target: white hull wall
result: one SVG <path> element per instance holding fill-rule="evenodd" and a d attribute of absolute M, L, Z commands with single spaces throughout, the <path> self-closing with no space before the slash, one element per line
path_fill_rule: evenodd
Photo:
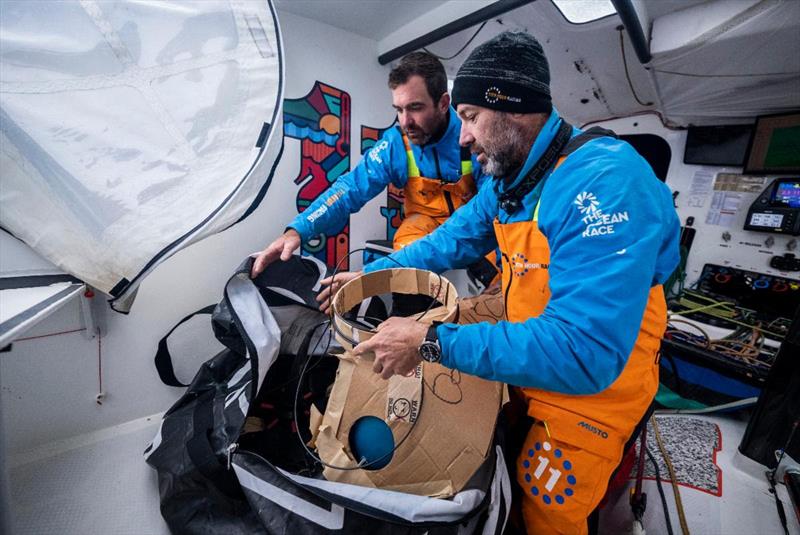
<path fill-rule="evenodd" d="M 129 316 L 112 313 L 99 295 L 94 306 L 102 333 L 101 345 L 103 390 L 107 393 L 101 405 L 95 402 L 98 391 L 98 342 L 79 332 L 13 343 L 12 351 L 0 354 L 1 395 L 0 403 L 6 450 L 13 464 L 15 455 L 57 440 L 97 430 L 167 410 L 182 391 L 161 384 L 153 364 L 157 343 L 170 327 L 186 315 L 206 305 L 217 302 L 228 276 L 249 253 L 259 250 L 281 232 L 296 213 L 295 202 L 298 186 L 293 183 L 300 167 L 300 141 L 286 137 L 283 156 L 264 201 L 249 218 L 226 231 L 189 247 L 163 263 L 143 282 Z M 360 126 L 385 127 L 394 119 L 386 79 L 388 68 L 377 63 L 377 42 L 295 15 L 279 12 L 286 53 L 286 99 L 303 98 L 318 80 L 351 94 L 351 170 L 360 159 Z M 197 332 L 206 332 L 206 337 L 190 337 L 185 345 L 176 341 L 173 351 L 178 355 L 177 376 L 188 383 L 198 366 L 222 347 L 211 341 L 207 315 L 198 321 Z M 365 239 L 385 238 L 385 221 L 378 208 L 386 202 L 382 193 L 351 219 L 350 250 L 361 247 Z M 22 336 L 27 337 L 83 328 L 77 299 Z M 360 267 L 360 253 L 352 256 L 352 267 Z"/>
<path fill-rule="evenodd" d="M 749 207 L 772 180 L 783 175 L 774 174 L 754 176 L 754 180 L 763 181 L 763 186 L 756 192 L 729 192 L 727 202 L 739 205 L 734 215 L 720 218 L 712 217 L 720 211 L 714 208 L 713 203 L 716 191 L 712 188 L 718 174 L 742 174 L 742 167 L 702 166 L 683 163 L 687 131 L 665 128 L 656 115 L 648 114 L 600 122 L 591 124 L 608 128 L 621 135 L 632 134 L 654 134 L 665 140 L 670 146 L 671 156 L 666 183 L 673 192 L 680 192 L 674 202 L 682 225 L 686 224 L 688 218 L 693 216 L 696 233 L 688 259 L 685 286 L 693 285 L 702 274 L 703 266 L 708 263 L 730 266 L 740 269 L 798 280 L 798 272 L 782 272 L 769 266 L 769 262 L 773 255 L 796 252 L 797 237 L 771 233 L 747 231 L 743 230 Z M 727 241 L 722 236 L 729 233 Z"/>

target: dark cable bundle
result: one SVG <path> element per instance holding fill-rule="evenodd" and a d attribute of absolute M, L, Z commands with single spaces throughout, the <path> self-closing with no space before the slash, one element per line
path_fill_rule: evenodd
<path fill-rule="evenodd" d="M 331 328 L 328 344 L 323 352 L 327 357 L 334 334 L 335 324 L 333 320 L 333 290 L 330 296 L 331 303 L 329 319 L 316 325 L 307 335 L 297 355 L 298 361 L 302 360 L 303 364 L 299 374 L 294 399 L 294 420 L 296 424 L 296 435 L 305 452 L 315 463 L 332 469 L 348 471 L 382 466 L 387 459 L 391 459 L 394 453 L 399 449 L 412 433 L 419 418 L 415 419 L 401 439 L 396 443 L 392 449 L 381 456 L 368 462 L 363 456 L 354 466 L 339 466 L 328 464 L 312 451 L 304 439 L 300 430 L 298 409 L 300 402 L 302 385 L 311 359 L 323 337 L 319 338 L 316 345 L 310 352 L 308 351 L 311 340 L 320 327 L 326 326 Z M 363 247 L 352 251 L 338 262 L 333 271 L 331 289 L 343 260 L 351 255 L 365 250 Z M 414 321 L 421 321 L 439 300 L 440 295 L 438 293 L 424 311 L 416 317 Z M 357 345 L 358 341 L 351 339 L 344 333 L 337 329 L 336 333 L 353 346 Z M 351 319 L 363 325 L 357 320 L 380 320 L 369 316 L 355 316 Z M 442 399 L 428 383 L 422 380 L 432 393 Z M 442 276 L 438 274 L 440 282 L 439 293 L 446 286 L 441 283 Z M 424 398 L 420 398 L 420 410 L 421 412 Z M 376 332 L 370 324 L 368 332 Z M 402 267 L 404 267 L 391 257 L 387 257 Z"/>

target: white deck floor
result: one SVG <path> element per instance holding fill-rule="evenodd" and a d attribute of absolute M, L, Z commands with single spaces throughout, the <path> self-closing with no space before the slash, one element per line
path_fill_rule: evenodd
<path fill-rule="evenodd" d="M 12 535 L 167 535 L 169 531 L 160 515 L 156 473 L 143 461 L 142 452 L 156 432 L 159 417 L 151 417 L 47 446 L 11 459 L 10 504 L 13 520 Z M 719 425 L 722 433 L 722 449 L 717 456 L 717 464 L 723 471 L 723 494 L 718 497 L 686 487 L 680 487 L 690 531 L 696 535 L 759 535 L 782 534 L 774 502 L 763 476 L 764 467 L 742 456 L 737 449 L 746 424 L 743 420 L 731 417 L 705 417 Z M 601 534 L 628 533 L 631 515 L 625 492 L 616 504 L 610 504 L 601 512 Z M 654 481 L 645 480 L 644 488 L 648 495 L 648 505 L 645 518 L 647 532 L 651 534 L 666 533 L 662 507 Z M 784 500 L 791 534 L 800 535 L 800 531 L 784 488 L 780 485 L 779 494 Z M 674 533 L 680 533 L 671 486 L 665 481 L 664 488 L 670 509 Z"/>
<path fill-rule="evenodd" d="M 721 449 L 717 454 L 715 463 L 722 471 L 722 492 L 720 497 L 682 485 L 678 485 L 690 533 L 697 535 L 783 535 L 773 495 L 769 491 L 765 474 L 767 468 L 743 455 L 737 451 L 748 421 L 741 414 L 722 416 L 674 416 L 680 418 L 690 417 L 711 421 L 719 426 L 721 434 Z M 615 503 L 609 503 L 601 512 L 600 518 L 601 534 L 620 534 L 629 533 L 632 518 L 627 489 Z M 650 534 L 667 534 L 662 505 L 655 480 L 644 480 L 643 490 L 647 495 L 647 507 L 644 519 L 646 531 Z M 673 532 L 677 535 L 681 533 L 674 496 L 667 473 L 661 473 L 664 491 L 669 509 Z M 785 488 L 781 483 L 778 487 L 778 494 L 782 501 L 787 515 L 790 535 L 800 535 L 800 526 Z M 653 443 L 648 445 L 656 458 L 660 457 L 657 445 Z"/>
<path fill-rule="evenodd" d="M 158 418 L 140 420 L 48 446 L 11 459 L 10 476 L 10 504 L 13 535 L 168 535 L 169 531 L 159 512 L 159 498 L 156 472 L 144 462 L 142 452 L 155 435 L 159 422 Z"/>

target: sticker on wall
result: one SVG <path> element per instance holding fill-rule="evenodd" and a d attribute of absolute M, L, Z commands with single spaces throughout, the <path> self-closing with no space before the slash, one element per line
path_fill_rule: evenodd
<path fill-rule="evenodd" d="M 284 135 L 301 141 L 301 161 L 300 170 L 294 182 L 300 186 L 296 199 L 297 212 L 302 212 L 340 176 L 350 170 L 350 94 L 318 81 L 307 95 L 299 99 L 284 99 Z M 316 257 L 332 267 L 338 265 L 341 270 L 349 269 L 349 217 L 343 226 L 331 235 L 320 234 L 311 238 L 303 247 L 303 253 Z"/>
<path fill-rule="evenodd" d="M 404 217 L 403 207 L 404 205 L 404 190 L 396 187 L 390 183 L 387 188 L 387 205 L 380 208 L 381 215 L 386 219 L 386 239 L 391 242 Z M 395 127 L 396 120 L 387 127 L 382 129 L 364 126 L 361 127 L 361 155 L 365 154 L 368 150 L 372 148 L 388 129 Z"/>
<path fill-rule="evenodd" d="M 714 181 L 714 172 L 706 168 L 702 168 L 697 170 L 693 176 L 689 192 L 687 204 L 690 207 L 700 208 L 704 207 L 708 196 L 711 194 Z"/>

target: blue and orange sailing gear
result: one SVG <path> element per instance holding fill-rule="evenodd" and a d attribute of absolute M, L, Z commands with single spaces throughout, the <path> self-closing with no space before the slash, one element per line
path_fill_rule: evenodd
<path fill-rule="evenodd" d="M 586 533 L 586 518 L 603 496 L 610 476 L 622 456 L 622 448 L 654 397 L 658 382 L 656 357 L 667 316 L 661 286 L 679 261 L 679 224 L 669 188 L 655 177 L 649 166 L 627 143 L 608 137 L 593 138 L 567 157 L 522 199 L 521 208 L 510 214 L 498 206 L 498 196 L 517 185 L 542 156 L 561 124 L 554 109 L 516 179 L 481 189 L 476 199 L 457 213 L 432 234 L 391 255 L 402 265 L 441 271 L 466 265 L 499 244 L 503 261 L 503 284 L 508 320 L 497 324 L 441 325 L 437 330 L 443 353 L 442 364 L 478 376 L 515 385 L 527 403 L 528 414 L 535 419 L 517 463 L 517 479 L 524 492 L 523 511 L 529 533 Z M 366 267 L 366 271 L 396 266 L 394 261 L 380 259 Z"/>
<path fill-rule="evenodd" d="M 469 150 L 465 147 L 460 147 L 460 163 L 461 175 L 459 179 L 453 182 L 445 181 L 441 175 L 437 148 L 433 149 L 436 168 L 436 178 L 422 175 L 414 156 L 413 146 L 399 128 L 407 157 L 408 178 L 404 190 L 404 206 L 405 218 L 394 235 L 393 247 L 398 249 L 431 232 L 445 221 L 455 210 L 468 202 L 477 192 L 473 176 L 473 164 Z"/>
<path fill-rule="evenodd" d="M 620 374 L 606 389 L 590 395 L 578 396 L 534 388 L 520 388 L 527 403 L 528 413 L 536 422 L 529 432 L 517 462 L 517 480 L 524 491 L 523 513 L 528 533 L 587 533 L 586 519 L 602 499 L 611 474 L 622 458 L 624 446 L 648 408 L 658 388 L 658 371 L 657 354 L 666 325 L 666 303 L 661 285 L 654 285 L 650 291 L 636 342 Z M 496 220 L 495 231 L 503 257 L 503 287 L 508 321 L 521 322 L 541 316 L 550 300 L 549 281 L 550 249 L 547 237 L 538 228 L 538 204 L 532 220 L 503 224 Z"/>
<path fill-rule="evenodd" d="M 342 175 L 334 181 L 331 187 L 292 220 L 288 227 L 297 230 L 304 242 L 316 235 L 331 235 L 339 232 L 346 225 L 349 215 L 356 212 L 391 183 L 396 187 L 404 189 L 406 222 L 395 233 L 395 248 L 402 246 L 436 228 L 457 208 L 466 202 L 489 177 L 482 173 L 476 160 L 458 145 L 461 122 L 454 110 L 450 107 L 447 127 L 439 139 L 420 146 L 408 143 L 399 128 L 390 128 L 362 159 L 353 171 Z"/>

